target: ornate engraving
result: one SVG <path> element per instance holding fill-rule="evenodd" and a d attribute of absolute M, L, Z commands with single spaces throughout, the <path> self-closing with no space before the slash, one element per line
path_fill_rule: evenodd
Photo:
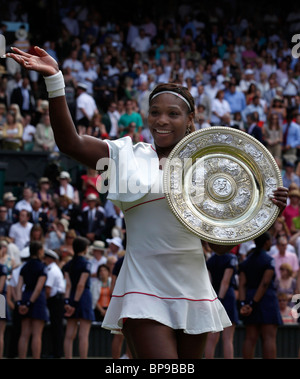
<path fill-rule="evenodd" d="M 266 148 L 252 137 L 241 131 L 224 127 L 213 127 L 195 132 L 184 139 L 174 148 L 170 156 L 170 160 L 177 158 L 181 163 L 165 167 L 164 177 L 165 187 L 170 187 L 170 191 L 166 195 L 168 202 L 177 218 L 192 231 L 205 241 L 224 244 L 240 243 L 254 238 L 268 229 L 278 216 L 279 210 L 271 200 L 274 189 L 283 184 L 280 173 L 275 161 Z M 188 158 L 192 158 L 192 162 L 186 163 Z M 184 167 L 188 167 L 187 173 L 184 172 Z"/>

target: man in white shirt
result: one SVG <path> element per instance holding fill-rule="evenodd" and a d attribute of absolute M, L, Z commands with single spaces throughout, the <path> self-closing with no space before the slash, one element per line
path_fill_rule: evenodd
<path fill-rule="evenodd" d="M 83 83 L 87 86 L 87 93 L 91 95 L 93 95 L 93 85 L 94 81 L 98 78 L 98 75 L 96 71 L 91 68 L 91 65 L 90 60 L 87 59 L 84 63 L 83 68 L 82 70 L 79 70 L 78 75 L 78 80 Z"/>
<path fill-rule="evenodd" d="M 58 254 L 51 250 L 45 248 L 44 256 L 44 260 L 47 266 L 47 277 L 45 285 L 47 302 L 47 306 L 49 311 L 50 319 L 51 334 L 52 338 L 52 354 L 54 358 L 61 358 L 63 354 L 63 342 L 64 332 L 63 328 L 64 306 L 65 281 L 61 270 L 56 262 L 59 258 Z"/>
<path fill-rule="evenodd" d="M 19 216 L 19 222 L 16 223 L 11 225 L 9 232 L 9 236 L 20 250 L 21 250 L 29 243 L 30 239 L 30 232 L 33 225 L 33 224 L 28 221 L 31 213 L 24 209 L 20 211 Z"/>
<path fill-rule="evenodd" d="M 15 210 L 20 212 L 22 210 L 27 210 L 28 212 L 32 212 L 32 209 L 31 202 L 33 198 L 33 192 L 31 188 L 27 187 L 26 186 L 23 190 L 23 198 L 19 201 L 17 202 L 15 206 Z"/>
<path fill-rule="evenodd" d="M 88 126 L 90 121 L 95 114 L 98 114 L 98 109 L 95 101 L 93 97 L 87 93 L 87 87 L 86 85 L 82 83 L 78 83 L 77 88 L 79 95 L 76 100 L 77 109 L 76 110 L 76 121 L 77 125 L 80 124 L 86 126 Z"/>
<path fill-rule="evenodd" d="M 151 42 L 150 38 L 146 36 L 145 31 L 143 28 L 140 28 L 138 36 L 134 38 L 133 42 L 132 42 L 131 46 L 133 50 L 143 54 L 147 53 L 151 47 Z"/>
<path fill-rule="evenodd" d="M 71 69 L 71 75 L 75 78 L 73 79 L 78 80 L 78 72 L 83 69 L 83 65 L 82 64 L 77 58 L 78 54 L 77 50 L 72 50 L 69 58 L 66 59 L 63 63 L 63 64 L 62 68 L 64 69 L 68 67 L 72 68 Z"/>

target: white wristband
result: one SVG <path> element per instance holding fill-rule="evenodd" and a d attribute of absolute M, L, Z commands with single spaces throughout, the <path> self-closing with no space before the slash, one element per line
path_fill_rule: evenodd
<path fill-rule="evenodd" d="M 60 71 L 55 74 L 50 76 L 44 77 L 45 82 L 47 91 L 48 93 L 48 97 L 51 98 L 57 97 L 66 95 L 65 94 L 65 84 L 63 75 L 61 71 Z"/>

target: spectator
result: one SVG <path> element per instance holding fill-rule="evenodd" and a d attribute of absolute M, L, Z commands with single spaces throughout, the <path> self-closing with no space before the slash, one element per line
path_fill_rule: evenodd
<path fill-rule="evenodd" d="M 237 91 L 235 82 L 231 82 L 229 87 L 229 91 L 226 91 L 224 96 L 225 100 L 229 103 L 230 108 L 233 115 L 237 113 L 237 112 L 242 113 L 246 106 L 246 99 L 244 93 L 241 91 Z"/>
<path fill-rule="evenodd" d="M 24 187 L 23 190 L 23 195 L 22 199 L 17 202 L 15 206 L 15 210 L 19 212 L 24 209 L 28 211 L 29 212 L 33 211 L 32 210 L 31 202 L 33 198 L 33 192 L 31 188 L 29 187 Z"/>
<path fill-rule="evenodd" d="M 93 308 L 95 316 L 95 321 L 102 322 L 109 304 L 111 295 L 110 290 L 111 286 L 111 282 L 110 269 L 106 264 L 102 264 L 98 267 L 96 275 L 95 280 L 92 281 L 91 288 L 93 303 Z"/>
<path fill-rule="evenodd" d="M 299 125 L 294 122 L 293 119 L 292 114 L 288 113 L 287 118 L 287 122 L 283 124 L 283 144 L 282 146 L 283 158 L 286 162 L 287 161 L 294 163 L 297 159 L 297 149 L 300 145 L 300 129 Z"/>
<path fill-rule="evenodd" d="M 22 80 L 21 85 L 20 87 L 16 87 L 13 91 L 11 95 L 10 103 L 12 104 L 13 103 L 18 105 L 23 116 L 27 113 L 31 113 L 35 108 L 35 102 L 33 94 L 30 87 L 30 83 L 29 78 L 25 76 Z"/>
<path fill-rule="evenodd" d="M 252 113 L 252 115 L 255 111 L 258 115 L 258 117 L 257 121 L 259 121 L 263 123 L 266 121 L 266 115 L 263 107 L 260 102 L 260 97 L 257 95 L 256 94 L 253 98 L 253 103 L 250 104 L 246 106 L 242 112 L 242 115 L 244 122 L 247 122 L 247 116 Z"/>
<path fill-rule="evenodd" d="M 128 127 L 131 122 L 134 122 L 136 125 L 136 132 L 140 132 L 142 131 L 143 123 L 141 115 L 133 110 L 133 101 L 129 99 L 127 99 L 125 105 L 125 112 L 120 118 L 118 123 L 119 127 L 119 136 L 122 137 L 128 132 Z"/>
<path fill-rule="evenodd" d="M 83 125 L 87 127 L 89 126 L 90 121 L 94 115 L 98 113 L 98 109 L 95 101 L 93 97 L 87 93 L 87 86 L 83 83 L 78 83 L 77 86 L 77 90 L 78 96 L 76 100 L 76 121 L 77 125 Z"/>
<path fill-rule="evenodd" d="M 52 152 L 54 151 L 56 144 L 54 138 L 53 129 L 52 131 L 49 114 L 44 114 L 40 123 L 37 124 L 36 128 L 36 132 L 34 136 L 34 144 L 33 151 Z"/>
<path fill-rule="evenodd" d="M 93 84 L 98 77 L 97 73 L 91 68 L 91 63 L 89 59 L 88 59 L 84 61 L 83 65 L 83 69 L 78 72 L 78 80 L 79 82 L 84 84 L 87 88 L 86 93 L 92 96 L 93 94 Z"/>
<path fill-rule="evenodd" d="M 275 264 L 275 273 L 277 278 L 280 278 L 280 266 L 284 263 L 289 263 L 292 268 L 292 277 L 295 278 L 297 277 L 299 266 L 298 258 L 296 254 L 287 250 L 288 241 L 286 237 L 284 236 L 278 238 L 278 253 L 273 256 Z"/>
<path fill-rule="evenodd" d="M 48 218 L 47 213 L 43 211 L 42 207 L 42 203 L 40 199 L 36 198 L 33 198 L 31 202 L 32 209 L 30 218 L 30 222 L 34 225 L 35 225 L 39 224 L 41 227 L 43 231 L 43 233 L 46 233 L 48 229 Z"/>
<path fill-rule="evenodd" d="M 212 101 L 207 94 L 205 94 L 204 86 L 201 84 L 200 83 L 197 87 L 198 93 L 195 99 L 195 104 L 198 110 L 199 105 L 203 105 L 204 108 L 203 109 L 205 117 L 205 120 L 209 123 L 210 123 L 211 117 L 211 103 Z"/>
<path fill-rule="evenodd" d="M 22 148 L 23 126 L 20 122 L 17 122 L 16 117 L 14 112 L 10 111 L 7 112 L 5 125 L 3 125 L 2 138 L 2 148 L 5 150 L 11 150 L 20 151 Z"/>
<path fill-rule="evenodd" d="M 9 233 L 10 228 L 12 223 L 7 220 L 7 208 L 3 205 L 1 206 L 0 207 L 0 237 L 7 237 Z"/>
<path fill-rule="evenodd" d="M 146 34 L 144 28 L 141 27 L 139 30 L 139 35 L 134 38 L 131 44 L 131 46 L 132 50 L 141 53 L 143 59 L 147 57 L 147 54 L 149 50 L 151 47 L 151 43 L 150 39 Z"/>
<path fill-rule="evenodd" d="M 83 65 L 81 61 L 79 60 L 78 59 L 78 51 L 75 49 L 73 49 L 70 54 L 68 58 L 64 60 L 62 67 L 65 71 L 68 68 L 72 69 L 71 70 L 71 74 L 77 83 L 78 79 L 78 73 L 83 69 Z"/>
<path fill-rule="evenodd" d="M 90 253 L 92 256 L 91 260 L 90 258 L 91 266 L 91 277 L 93 282 L 93 278 L 97 278 L 97 273 L 98 269 L 102 264 L 106 264 L 107 263 L 107 259 L 105 255 L 106 250 L 105 248 L 105 244 L 102 240 L 97 240 L 93 242 L 92 246 L 90 246 Z"/>
<path fill-rule="evenodd" d="M 280 126 L 278 115 L 274 114 L 269 115 L 269 122 L 264 127 L 264 140 L 268 149 L 273 156 L 274 158 L 281 159 L 282 155 L 282 147 L 283 137 L 282 130 Z"/>
<path fill-rule="evenodd" d="M 70 200 L 76 204 L 79 204 L 79 197 L 77 189 L 71 184 L 71 178 L 70 174 L 66 171 L 61 171 L 61 172 L 58 179 L 59 179 L 59 189 L 58 187 L 59 196 L 67 196 Z"/>
<path fill-rule="evenodd" d="M 9 236 L 18 248 L 20 250 L 22 250 L 30 240 L 30 232 L 33 225 L 33 224 L 29 222 L 30 212 L 24 209 L 22 209 L 19 213 L 19 221 L 16 223 L 11 225 L 9 232 Z"/>
<path fill-rule="evenodd" d="M 32 151 L 34 146 L 34 138 L 36 130 L 35 125 L 34 127 L 31 123 L 31 115 L 29 114 L 25 114 L 23 121 L 23 137 L 22 135 L 23 149 L 25 151 Z"/>
<path fill-rule="evenodd" d="M 13 194 L 12 192 L 5 192 L 3 196 L 3 203 L 7 210 L 7 221 L 11 223 L 13 223 L 17 222 L 18 218 L 18 212 L 15 208 L 16 203 L 15 202 L 17 199 Z"/>
<path fill-rule="evenodd" d="M 275 287 L 278 295 L 279 294 L 284 293 L 286 296 L 287 301 L 287 305 L 292 306 L 293 306 L 292 300 L 293 296 L 296 292 L 296 278 L 293 277 L 293 271 L 291 265 L 287 263 L 284 263 L 280 265 L 279 269 L 280 273 L 280 277 L 275 278 Z"/>
<path fill-rule="evenodd" d="M 56 221 L 51 224 L 45 237 L 45 248 L 52 250 L 58 250 L 65 241 L 66 233 L 68 230 L 69 222 L 65 219 L 61 219 L 57 221 Z"/>
<path fill-rule="evenodd" d="M 89 207 L 83 210 L 82 215 L 81 230 L 81 235 L 87 238 L 91 242 L 103 238 L 102 233 L 104 232 L 105 224 L 105 217 L 104 213 L 97 208 L 99 201 L 99 197 L 92 193 L 87 196 L 86 200 Z"/>
<path fill-rule="evenodd" d="M 280 312 L 283 323 L 285 325 L 297 324 L 297 319 L 294 318 L 292 313 L 292 309 L 290 305 L 289 304 L 289 299 L 286 293 L 278 293 L 277 297 L 278 299 Z"/>
<path fill-rule="evenodd" d="M 107 255 L 107 257 L 113 256 L 117 257 L 119 252 L 123 250 L 123 248 L 122 239 L 119 237 L 114 237 L 111 239 L 107 239 L 106 241 L 108 244 L 108 248 L 106 253 Z"/>
<path fill-rule="evenodd" d="M 300 200 L 300 193 L 299 188 L 295 190 L 289 191 L 289 196 L 290 202 L 285 209 L 282 214 L 290 231 L 292 230 L 292 219 L 300 216 L 299 210 Z"/>
<path fill-rule="evenodd" d="M 291 162 L 287 161 L 284 166 L 285 169 L 283 174 L 282 176 L 283 184 L 286 188 L 290 188 L 291 185 L 294 184 L 299 188 L 300 188 L 300 178 L 295 172 L 295 164 Z"/>
<path fill-rule="evenodd" d="M 224 98 L 224 92 L 223 90 L 219 90 L 216 95 L 214 99 L 212 101 L 212 108 L 211 121 L 211 125 L 220 125 L 223 123 L 225 115 L 230 115 L 231 111 L 229 103 Z"/>
<path fill-rule="evenodd" d="M 252 113 L 249 113 L 247 116 L 247 126 L 248 124 L 247 133 L 249 134 L 255 138 L 260 142 L 262 143 L 263 141 L 262 128 L 258 126 L 259 118 L 257 111 Z"/>

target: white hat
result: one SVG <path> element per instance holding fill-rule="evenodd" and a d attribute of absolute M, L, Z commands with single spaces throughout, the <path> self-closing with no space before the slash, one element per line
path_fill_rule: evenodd
<path fill-rule="evenodd" d="M 3 197 L 3 200 L 6 201 L 14 201 L 18 199 L 13 195 L 13 193 L 12 192 L 6 192 Z"/>
<path fill-rule="evenodd" d="M 97 201 L 99 199 L 97 195 L 92 193 L 88 195 L 86 199 L 88 201 Z"/>
<path fill-rule="evenodd" d="M 69 224 L 68 220 L 64 219 L 60 219 L 58 223 L 62 224 L 64 227 L 64 231 L 67 232 L 68 230 Z"/>
<path fill-rule="evenodd" d="M 105 250 L 105 243 L 103 241 L 99 240 L 95 241 L 94 241 L 93 245 L 91 247 L 92 250 Z"/>
<path fill-rule="evenodd" d="M 22 259 L 30 257 L 30 253 L 29 246 L 28 246 L 24 248 L 20 251 L 20 258 Z"/>
<path fill-rule="evenodd" d="M 58 260 L 59 258 L 58 254 L 54 251 L 50 249 L 45 249 L 44 254 L 45 256 L 50 257 L 54 259 Z"/>
<path fill-rule="evenodd" d="M 246 75 L 250 75 L 254 74 L 254 71 L 251 69 L 246 69 L 245 72 Z"/>
<path fill-rule="evenodd" d="M 106 241 L 108 244 L 113 243 L 115 245 L 119 247 L 119 249 L 123 249 L 122 240 L 120 237 L 115 237 L 111 239 L 107 239 Z"/>
<path fill-rule="evenodd" d="M 62 171 L 59 176 L 59 179 L 66 179 L 70 180 L 70 174 L 66 171 Z"/>
<path fill-rule="evenodd" d="M 77 84 L 77 88 L 82 88 L 80 89 L 87 90 L 88 89 L 87 85 L 81 82 L 80 82 L 78 83 Z"/>

